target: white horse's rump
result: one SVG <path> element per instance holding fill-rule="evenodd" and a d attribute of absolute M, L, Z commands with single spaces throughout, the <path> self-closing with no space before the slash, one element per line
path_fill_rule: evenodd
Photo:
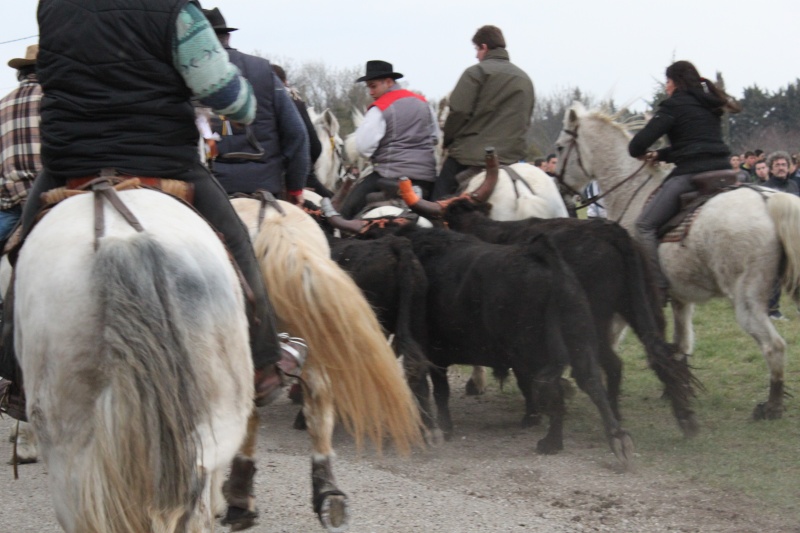
<path fill-rule="evenodd" d="M 252 408 L 252 367 L 242 292 L 226 252 L 210 227 L 189 209 L 165 195 L 147 190 L 122 191 L 121 198 L 146 229 L 139 234 L 105 203 L 105 234 L 94 251 L 93 198 L 89 193 L 62 201 L 31 232 L 17 262 L 15 339 L 28 397 L 28 413 L 47 466 L 58 521 L 67 532 L 206 531 L 213 525 L 209 488 L 211 477 L 228 466 L 244 435 L 247 417 Z"/>
<path fill-rule="evenodd" d="M 696 218 L 687 237 L 681 243 L 664 243 L 659 248 L 661 265 L 669 281 L 675 322 L 675 340 L 683 352 L 691 353 L 694 341 L 691 319 L 694 305 L 716 297 L 728 297 L 734 304 L 738 325 L 756 340 L 769 367 L 771 384 L 768 403 L 757 406 L 754 416 L 758 418 L 777 418 L 782 413 L 784 360 L 786 344 L 767 316 L 767 302 L 779 273 L 784 286 L 797 299 L 797 288 L 800 283 L 800 197 L 765 189 L 742 188 L 711 198 Z M 560 153 L 559 170 L 573 189 L 580 190 L 592 179 L 597 179 L 601 189 L 608 192 L 606 204 L 609 219 L 617 220 L 632 233 L 646 200 L 668 175 L 670 169 L 651 165 L 640 169 L 642 163 L 628 156 L 629 133 L 601 111 L 589 111 L 576 102 L 565 115 L 564 129 L 556 143 Z M 786 258 L 786 268 L 780 273 L 782 256 Z"/>
<path fill-rule="evenodd" d="M 500 221 L 519 220 L 532 217 L 545 218 L 567 217 L 568 213 L 553 179 L 540 169 L 527 163 L 517 163 L 510 166 L 520 177 L 521 181 L 513 180 L 511 174 L 501 167 L 497 184 L 488 201 L 492 206 L 490 218 Z M 484 180 L 487 173 L 483 172 L 471 178 L 465 190 L 471 192 L 478 188 Z"/>

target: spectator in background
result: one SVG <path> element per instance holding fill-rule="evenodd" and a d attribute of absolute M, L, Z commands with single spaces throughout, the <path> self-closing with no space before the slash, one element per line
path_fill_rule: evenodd
<path fill-rule="evenodd" d="M 764 161 L 766 158 L 764 151 L 760 149 L 755 149 L 754 152 L 758 161 Z"/>
<path fill-rule="evenodd" d="M 739 170 L 740 168 L 740 156 L 736 155 L 732 155 L 730 158 L 730 165 L 732 169 Z"/>
<path fill-rule="evenodd" d="M 607 213 L 602 200 L 601 199 L 587 206 L 587 218 L 607 218 Z M 601 193 L 599 186 L 595 179 L 588 184 L 584 190 L 584 196 L 587 200 L 600 195 Z"/>
<path fill-rule="evenodd" d="M 744 171 L 748 174 L 747 178 L 744 182 L 751 183 L 756 182 L 755 168 L 755 164 L 757 160 L 757 157 L 753 151 L 746 151 L 744 159 L 739 168 Z"/>
<path fill-rule="evenodd" d="M 800 189 L 800 153 L 797 153 L 791 156 L 792 161 L 792 165 L 790 169 L 789 179 L 795 182 Z"/>
<path fill-rule="evenodd" d="M 769 178 L 769 168 L 766 161 L 757 161 L 755 165 L 755 171 L 757 179 L 756 183 L 760 185 L 764 185 Z"/>
<path fill-rule="evenodd" d="M 42 90 L 36 75 L 36 60 L 39 48 L 38 44 L 27 47 L 25 57 L 10 59 L 8 66 L 17 70 L 18 87 L 13 90 L 0 101 L 0 251 L 21 216 L 23 204 L 35 178 L 42 169 L 40 153 L 41 147 L 39 138 L 40 108 Z"/>
<path fill-rule="evenodd" d="M 542 170 L 544 170 L 544 166 L 546 161 L 544 158 L 536 158 L 534 161 L 534 166 L 541 169 Z"/>

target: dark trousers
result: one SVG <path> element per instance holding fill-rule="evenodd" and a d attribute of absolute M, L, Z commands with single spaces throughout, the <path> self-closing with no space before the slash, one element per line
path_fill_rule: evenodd
<path fill-rule="evenodd" d="M 443 198 L 453 196 L 457 191 L 459 185 L 456 179 L 456 175 L 470 167 L 461 164 L 451 157 L 448 157 L 445 161 L 439 174 L 436 179 L 431 196 L 431 201 L 437 201 Z"/>
<path fill-rule="evenodd" d="M 307 176 L 306 187 L 311 189 L 322 197 L 325 198 L 333 198 L 334 193 L 325 187 L 319 180 L 314 172 L 312 172 Z"/>
<path fill-rule="evenodd" d="M 278 361 L 281 353 L 275 323 L 275 314 L 269 301 L 259 267 L 246 228 L 234 211 L 224 190 L 205 167 L 199 165 L 180 175 L 171 177 L 194 184 L 194 205 L 198 212 L 210 222 L 215 229 L 224 235 L 225 243 L 254 294 L 255 298 L 255 308 L 248 309 L 249 327 L 253 362 L 256 369 L 263 368 Z M 34 181 L 22 213 L 23 235 L 27 235 L 39 210 L 41 193 L 65 184 L 65 180 L 44 171 Z M 4 322 L 8 325 L 7 318 L 11 318 L 10 309 L 6 309 L 4 304 Z M 9 361 L 4 361 L 0 370 L 8 372 Z M 4 347 L 3 352 L 9 353 L 8 347 Z"/>
<path fill-rule="evenodd" d="M 659 243 L 658 232 L 659 228 L 668 222 L 680 209 L 680 195 L 696 190 L 691 181 L 693 174 L 686 174 L 668 178 L 640 215 L 636 222 L 636 227 L 638 231 L 638 240 L 646 260 L 656 277 L 657 287 L 664 289 L 669 287 L 668 281 L 661 269 L 658 257 L 658 247 Z"/>
<path fill-rule="evenodd" d="M 367 195 L 371 193 L 385 191 L 378 182 L 383 178 L 376 171 L 367 176 L 352 188 L 344 200 L 340 210 L 342 216 L 347 219 L 352 219 L 362 211 L 367 203 Z M 413 184 L 420 187 L 423 192 L 423 197 L 427 197 L 430 191 L 431 183 L 424 181 L 412 180 Z"/>

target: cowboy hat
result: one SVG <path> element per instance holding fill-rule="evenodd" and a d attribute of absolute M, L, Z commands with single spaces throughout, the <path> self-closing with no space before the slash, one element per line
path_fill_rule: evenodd
<path fill-rule="evenodd" d="M 39 44 L 35 44 L 27 47 L 26 52 L 24 58 L 13 58 L 8 62 L 8 66 L 17 69 L 19 69 L 26 66 L 35 65 L 39 49 Z"/>
<path fill-rule="evenodd" d="M 366 63 L 366 74 L 356 80 L 356 83 L 377 79 L 387 78 L 391 78 L 395 80 L 403 77 L 403 74 L 395 72 L 394 73 L 392 64 L 379 60 L 371 60 Z"/>
<path fill-rule="evenodd" d="M 212 27 L 216 33 L 227 33 L 238 30 L 238 28 L 228 28 L 226 22 L 218 7 L 211 9 L 204 9 L 202 10 L 204 14 L 209 21 Z"/>

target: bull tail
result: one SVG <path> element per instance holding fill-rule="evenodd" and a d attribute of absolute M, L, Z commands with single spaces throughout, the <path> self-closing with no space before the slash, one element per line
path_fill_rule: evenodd
<path fill-rule="evenodd" d="M 695 388 L 702 388 L 702 385 L 692 372 L 685 355 L 681 353 L 677 345 L 668 342 L 664 339 L 665 327 L 665 317 L 656 297 L 654 285 L 639 248 L 622 227 L 614 228 L 620 234 L 613 241 L 625 264 L 625 287 L 627 288 L 626 303 L 620 311 L 622 316 L 631 327 L 644 346 L 648 363 L 665 387 L 665 394 L 671 401 L 673 412 L 681 426 L 685 427 L 685 421 L 692 418 L 691 399 L 695 394 Z"/>
<path fill-rule="evenodd" d="M 360 448 L 366 435 L 380 450 L 385 435 L 391 437 L 399 451 L 406 452 L 421 440 L 421 422 L 416 404 L 404 380 L 401 370 L 372 309 L 354 282 L 329 256 L 328 250 L 321 250 L 311 244 L 317 239 L 304 233 L 303 226 L 320 232 L 316 225 L 305 226 L 294 217 L 308 217 L 301 211 L 287 208 L 287 216 L 275 216 L 263 224 L 254 242 L 254 247 L 270 297 L 279 320 L 288 331 L 305 339 L 310 347 L 305 369 L 319 376 L 326 376 L 337 414 Z"/>
<path fill-rule="evenodd" d="M 410 244 L 407 240 L 398 238 L 391 238 L 391 247 L 398 260 L 398 268 L 397 273 L 399 291 L 398 298 L 398 311 L 395 329 L 395 347 L 397 354 L 405 356 L 407 369 L 424 372 L 423 366 L 427 366 L 427 359 L 423 346 L 427 344 L 427 332 L 425 312 L 426 307 L 425 302 L 428 288 L 427 281 L 423 268 L 416 257 Z"/>

